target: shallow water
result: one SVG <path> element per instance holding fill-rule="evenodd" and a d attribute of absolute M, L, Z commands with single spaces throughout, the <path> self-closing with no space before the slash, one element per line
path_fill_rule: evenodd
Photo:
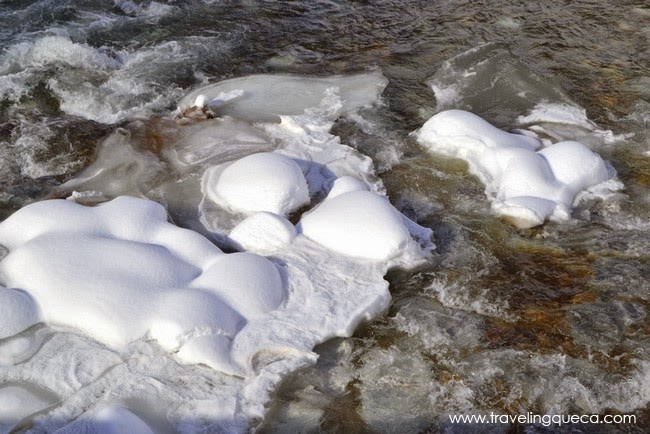
<path fill-rule="evenodd" d="M 393 204 L 433 232 L 438 251 L 428 264 L 413 272 L 393 271 L 388 275 L 394 302 L 384 317 L 360 328 L 351 338 L 333 340 L 318 347 L 319 363 L 287 377 L 258 427 L 264 432 L 465 432 L 471 428 L 451 425 L 448 413 L 636 414 L 638 424 L 564 427 L 568 432 L 643 432 L 650 424 L 650 138 L 647 129 L 650 118 L 650 9 L 641 1 L 546 2 L 525 5 L 510 1 L 486 2 L 348 2 L 338 1 L 290 2 L 6 1 L 0 3 L 0 207 L 4 218 L 30 201 L 61 194 L 56 188 L 91 163 L 102 141 L 121 126 L 132 136 L 137 155 L 158 155 L 170 129 L 166 119 L 182 95 L 203 84 L 254 73 L 341 74 L 378 66 L 389 80 L 382 106 L 363 113 L 361 120 L 340 119 L 333 133 L 373 159 Z M 612 164 L 626 187 L 618 201 L 577 210 L 573 221 L 520 231 L 492 217 L 480 182 L 468 174 L 465 163 L 428 155 L 407 135 L 442 107 L 471 110 L 505 130 L 520 127 L 516 119 L 542 101 L 576 103 L 595 125 L 548 126 L 549 133 L 577 135 Z M 125 170 L 125 184 L 114 188 L 156 196 L 155 185 L 174 181 L 166 171 L 145 165 Z M 543 426 L 493 425 L 493 432 L 552 432 Z M 181 208 L 169 211 L 178 223 L 191 221 Z M 610 130 L 619 137 L 610 141 L 601 131 Z"/>

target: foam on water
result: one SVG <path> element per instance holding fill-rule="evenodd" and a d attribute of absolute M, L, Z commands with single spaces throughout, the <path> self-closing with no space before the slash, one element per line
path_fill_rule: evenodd
<path fill-rule="evenodd" d="M 46 119 L 34 119 L 39 113 L 29 115 L 16 115 L 17 123 L 12 131 L 11 135 L 4 140 L 0 140 L 2 147 L 0 151 L 0 166 L 4 178 L 10 178 L 25 177 L 33 179 L 50 176 L 62 175 L 78 169 L 79 163 L 75 157 L 75 149 L 71 146 L 63 152 L 54 155 L 52 142 L 56 135 L 57 124 Z"/>
<path fill-rule="evenodd" d="M 502 404 L 506 403 L 513 414 L 524 414 L 528 411 L 544 414 L 597 414 L 613 408 L 628 414 L 648 402 L 649 365 L 640 361 L 625 375 L 612 376 L 589 360 L 572 358 L 564 354 L 540 354 L 535 352 L 484 348 L 478 353 L 467 352 L 463 342 L 457 346 L 452 341 L 435 350 L 433 358 L 412 349 L 420 346 L 403 340 L 387 349 L 377 348 L 365 352 L 360 365 L 351 377 L 360 379 L 359 388 L 363 416 L 373 429 L 383 432 L 396 432 L 413 431 L 434 425 L 455 431 L 463 429 L 450 423 L 447 415 L 460 413 L 481 414 L 503 414 Z M 431 339 L 429 334 L 414 334 L 416 338 Z M 473 343 L 483 347 L 485 342 L 481 339 Z M 381 417 L 387 411 L 392 417 Z M 450 343 L 452 348 L 444 350 Z M 478 425 L 484 430 L 489 427 Z"/>
<path fill-rule="evenodd" d="M 120 67 L 120 61 L 100 52 L 86 44 L 73 42 L 68 36 L 45 36 L 32 42 L 22 42 L 8 48 L 0 58 L 0 74 L 3 86 L 0 87 L 0 94 L 5 98 L 17 100 L 29 91 L 33 75 L 41 69 L 58 65 L 64 67 L 94 70 L 96 74 L 105 74 Z"/>
<path fill-rule="evenodd" d="M 47 88 L 58 98 L 60 109 L 69 114 L 99 122 L 111 124 L 136 115 L 146 115 L 166 107 L 183 94 L 181 89 L 176 89 L 178 81 L 187 81 L 186 70 L 179 67 L 188 63 L 197 63 L 200 55 L 202 62 L 208 61 L 226 48 L 228 41 L 215 37 L 192 36 L 174 41 L 162 42 L 154 46 L 118 51 L 102 47 L 96 48 L 82 42 L 76 42 L 64 31 L 57 35 L 47 35 L 28 42 L 20 42 L 9 47 L 0 58 L 0 96 L 18 102 L 20 98 L 32 91 L 37 77 L 45 70 L 53 71 L 47 80 Z M 204 54 L 209 47 L 210 54 Z"/>
<path fill-rule="evenodd" d="M 149 2 L 145 5 L 138 4 L 131 0 L 114 0 L 113 4 L 126 14 L 132 16 L 138 16 L 150 18 L 159 18 L 168 14 L 174 9 L 174 6 L 153 1 Z"/>
<path fill-rule="evenodd" d="M 434 413 L 430 411 L 428 399 L 430 393 L 431 383 L 429 377 L 432 367 L 430 363 L 418 354 L 411 354 L 394 347 L 386 349 L 377 349 L 367 352 L 361 361 L 363 367 L 359 373 L 361 402 L 363 418 L 372 429 L 382 432 L 398 433 L 403 432 L 416 432 L 426 429 L 430 424 Z"/>

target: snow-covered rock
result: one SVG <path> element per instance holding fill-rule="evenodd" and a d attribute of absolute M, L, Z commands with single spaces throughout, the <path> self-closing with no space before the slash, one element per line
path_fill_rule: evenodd
<path fill-rule="evenodd" d="M 431 152 L 463 159 L 468 162 L 470 172 L 479 178 L 486 186 L 486 195 L 491 202 L 493 212 L 519 227 L 524 228 L 540 225 L 546 220 L 565 221 L 571 217 L 572 208 L 589 192 L 604 198 L 623 186 L 615 179 L 615 170 L 599 156 L 583 144 L 575 141 L 562 141 L 543 148 L 541 140 L 528 135 L 507 133 L 493 126 L 475 114 L 460 110 L 447 110 L 434 115 L 420 129 L 413 133 L 419 143 Z"/>

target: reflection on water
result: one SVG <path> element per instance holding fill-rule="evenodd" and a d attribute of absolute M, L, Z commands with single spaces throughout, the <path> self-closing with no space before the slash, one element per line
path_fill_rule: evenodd
<path fill-rule="evenodd" d="M 167 2 L 168 9 L 154 2 L 57 2 L 43 1 L 3 2 L 0 6 L 0 169 L 0 211 L 4 217 L 30 200 L 48 196 L 52 189 L 88 165 L 98 144 L 128 117 L 141 116 L 144 122 L 129 130 L 142 155 L 160 154 L 160 141 L 172 141 L 164 121 L 146 120 L 153 114 L 167 114 L 181 95 L 200 84 L 253 73 L 343 74 L 378 65 L 389 80 L 383 107 L 363 115 L 365 123 L 340 120 L 333 132 L 375 161 L 393 203 L 406 214 L 434 230 L 438 253 L 427 266 L 408 274 L 397 270 L 388 275 L 394 302 L 386 316 L 362 327 L 352 338 L 332 340 L 318 347 L 319 363 L 290 376 L 276 394 L 261 432 L 463 432 L 469 428 L 450 425 L 447 413 L 635 413 L 639 419 L 635 426 L 609 426 L 599 431 L 588 425 L 566 428 L 566 432 L 640 432 L 650 424 L 650 224 L 650 137 L 647 132 L 650 115 L 650 48 L 647 22 L 650 11 L 643 1 L 541 2 L 399 1 Z M 516 99 L 522 90 L 540 100 L 567 100 L 585 108 L 590 120 L 627 138 L 604 144 L 588 130 L 599 153 L 613 164 L 626 188 L 620 201 L 577 210 L 575 222 L 519 231 L 491 217 L 481 184 L 468 174 L 463 162 L 425 155 L 408 135 L 444 104 L 473 110 L 503 128 L 511 129 L 533 104 Z M 53 34 L 69 39 L 70 50 L 49 57 L 35 49 Z M 491 42 L 502 43 L 474 64 L 462 57 L 448 69 L 450 59 Z M 493 432 L 551 432 L 546 427 L 496 426 Z M 426 84 L 457 90 L 455 98 L 445 101 Z M 147 193 L 150 172 L 133 189 Z M 88 66 L 73 60 L 81 52 L 89 61 Z M 173 217 L 183 221 L 180 209 Z"/>

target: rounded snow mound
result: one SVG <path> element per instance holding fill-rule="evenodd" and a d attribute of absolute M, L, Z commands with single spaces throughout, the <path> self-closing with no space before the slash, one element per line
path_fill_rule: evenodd
<path fill-rule="evenodd" d="M 263 211 L 285 216 L 309 203 L 309 192 L 306 180 L 299 165 L 292 159 L 277 153 L 268 152 L 249 155 L 235 162 L 221 171 L 209 173 L 205 185 L 206 195 L 211 200 L 229 211 L 250 214 Z"/>
<path fill-rule="evenodd" d="M 331 250 L 344 255 L 380 261 L 386 261 L 409 250 L 412 245 L 417 244 L 412 238 L 402 215 L 390 203 L 386 198 L 370 191 L 358 190 L 329 197 L 311 212 L 303 216 L 298 226 L 298 230 L 304 235 Z"/>
<path fill-rule="evenodd" d="M 293 240 L 297 233 L 295 227 L 285 218 L 276 214 L 265 212 L 260 212 L 251 215 L 245 219 L 234 228 L 229 235 L 230 240 L 235 243 L 238 247 L 248 251 L 263 253 L 270 253 L 280 248 L 288 246 Z"/>

